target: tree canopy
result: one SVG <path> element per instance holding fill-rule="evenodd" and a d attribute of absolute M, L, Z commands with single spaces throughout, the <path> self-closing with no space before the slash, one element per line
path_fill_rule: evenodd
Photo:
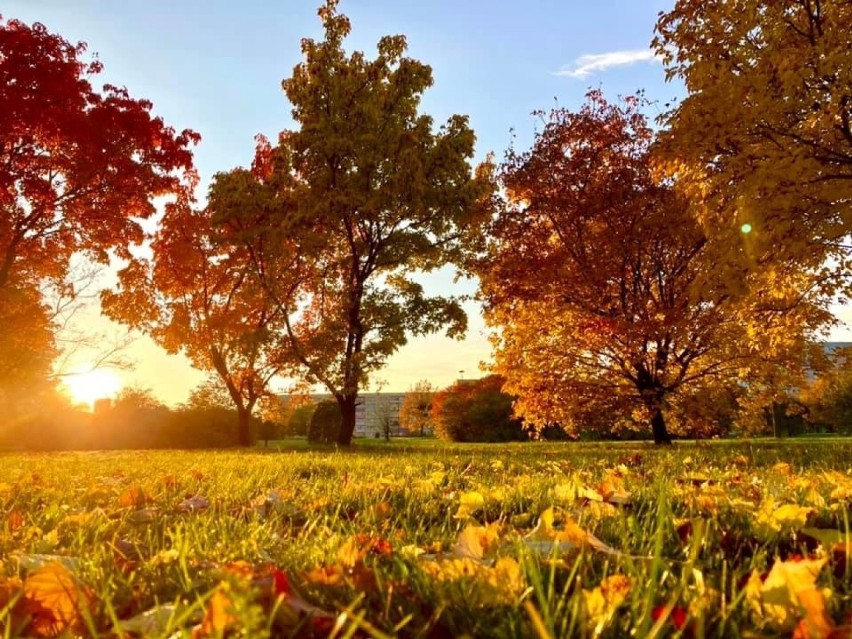
<path fill-rule="evenodd" d="M 672 10 L 660 15 L 654 46 L 665 62 L 668 77 L 683 80 L 689 95 L 662 118 L 665 128 L 661 150 L 671 174 L 677 174 L 680 187 L 686 189 L 704 226 L 722 245 L 725 260 L 767 275 L 764 287 L 774 287 L 773 272 L 779 263 L 792 261 L 801 274 L 811 274 L 811 285 L 830 295 L 849 283 L 847 235 L 852 231 L 852 55 L 852 4 L 844 0 L 678 0 Z M 736 289 L 741 278 L 736 270 L 729 274 L 729 284 Z"/>
<path fill-rule="evenodd" d="M 102 293 L 103 309 L 109 317 L 133 327 L 142 329 L 170 353 L 184 352 L 198 369 L 214 373 L 221 382 L 237 412 L 237 439 L 243 446 L 251 443 L 250 419 L 257 402 L 267 391 L 270 380 L 283 368 L 277 353 L 276 332 L 277 309 L 250 275 L 249 257 L 246 251 L 228 243 L 228 229 L 213 224 L 210 210 L 193 208 L 189 202 L 181 200 L 166 207 L 166 214 L 150 245 L 151 252 L 138 254 L 119 273 L 118 289 Z"/>
<path fill-rule="evenodd" d="M 66 281 L 71 255 L 80 251 L 96 262 L 107 263 L 111 252 L 121 258 L 130 258 L 130 246 L 143 240 L 139 221 L 155 213 L 152 197 L 180 194 L 194 178 L 190 148 L 200 137 L 189 129 L 179 133 L 151 114 L 152 103 L 131 97 L 126 89 L 106 84 L 99 93 L 91 84 L 102 68 L 98 60 L 84 61 L 85 43 L 72 44 L 37 23 L 30 26 L 16 20 L 0 21 L 0 310 L 0 384 L 14 377 L 18 385 L 26 376 L 44 379 L 55 352 L 54 324 L 42 292 L 49 284 L 67 296 L 75 295 L 74 286 Z"/>

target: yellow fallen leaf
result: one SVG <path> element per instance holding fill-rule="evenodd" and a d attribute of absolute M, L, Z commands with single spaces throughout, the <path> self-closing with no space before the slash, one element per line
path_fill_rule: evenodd
<path fill-rule="evenodd" d="M 757 529 L 765 534 L 771 534 L 793 529 L 798 529 L 806 526 L 808 518 L 815 510 L 810 507 L 805 507 L 792 504 L 786 504 L 776 508 L 771 500 L 767 500 L 759 511 L 755 521 Z"/>
<path fill-rule="evenodd" d="M 461 519 L 465 519 L 469 517 L 475 512 L 484 506 L 485 502 L 484 496 L 480 493 L 476 491 L 471 491 L 462 494 L 460 497 L 458 510 L 455 515 L 455 518 Z"/>
<path fill-rule="evenodd" d="M 495 523 L 491 523 L 485 526 L 468 525 L 459 535 L 458 539 L 452 550 L 454 555 L 458 557 L 464 557 L 481 560 L 491 550 L 496 546 L 499 539 L 499 524 Z"/>
<path fill-rule="evenodd" d="M 208 602 L 204 617 L 200 625 L 193 633 L 193 637 L 224 636 L 226 631 L 235 626 L 237 621 L 234 611 L 234 605 L 230 595 L 227 583 L 221 583 Z"/>
<path fill-rule="evenodd" d="M 758 618 L 763 620 L 772 628 L 782 632 L 791 631 L 798 625 L 800 629 L 800 636 L 815 639 L 828 636 L 832 625 L 826 611 L 827 591 L 817 588 L 816 581 L 826 562 L 826 558 L 810 560 L 794 560 L 784 561 L 777 559 L 765 580 L 761 581 L 757 573 L 753 573 L 746 588 L 746 599 Z"/>
<path fill-rule="evenodd" d="M 588 622 L 593 636 L 597 637 L 602 633 L 613 618 L 618 609 L 624 602 L 629 594 L 631 587 L 631 580 L 624 575 L 616 574 L 605 578 L 598 587 L 591 590 L 583 589 L 583 594 Z"/>

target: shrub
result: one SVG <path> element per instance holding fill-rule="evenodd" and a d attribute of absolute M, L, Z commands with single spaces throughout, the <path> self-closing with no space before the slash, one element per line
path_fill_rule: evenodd
<path fill-rule="evenodd" d="M 318 404 L 312 415 L 308 431 L 308 441 L 315 443 L 331 444 L 337 441 L 341 426 L 342 419 L 340 410 L 336 401 L 323 401 Z"/>
<path fill-rule="evenodd" d="M 523 428 L 523 422 L 514 416 L 513 405 L 514 397 L 501 391 L 504 381 L 502 377 L 494 375 L 482 379 L 471 381 L 460 381 L 435 395 L 432 406 L 432 416 L 437 435 L 443 439 L 459 442 L 494 442 L 517 441 L 529 439 Z"/>

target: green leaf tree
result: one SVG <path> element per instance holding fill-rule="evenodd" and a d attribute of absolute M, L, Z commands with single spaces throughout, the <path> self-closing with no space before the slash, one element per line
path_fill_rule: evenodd
<path fill-rule="evenodd" d="M 474 171 L 470 163 L 476 141 L 465 116 L 454 115 L 436 132 L 431 117 L 418 112 L 421 95 L 432 83 L 431 67 L 405 56 L 407 40 L 402 36 L 381 37 L 374 60 L 358 51 L 348 55 L 343 46 L 351 27 L 348 18 L 337 11 L 337 0 L 330 0 L 318 11 L 326 34 L 323 40 L 304 39 L 302 43 L 303 60 L 282 84 L 298 128 L 281 134 L 275 146 L 260 138 L 252 171 L 238 170 L 217 176 L 210 195 L 210 205 L 251 253 L 254 273 L 268 297 L 274 301 L 284 325 L 281 350 L 290 352 L 293 373 L 326 387 L 338 403 L 343 420 L 337 444 L 350 445 L 354 429 L 358 393 L 392 353 L 406 343 L 408 336 L 445 330 L 450 337 L 462 336 L 466 328 L 466 317 L 457 298 L 428 295 L 414 277 L 459 259 L 463 235 L 487 213 L 492 186 L 489 165 Z"/>

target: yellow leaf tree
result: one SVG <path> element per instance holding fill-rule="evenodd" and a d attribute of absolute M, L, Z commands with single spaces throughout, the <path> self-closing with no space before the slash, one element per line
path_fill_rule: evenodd
<path fill-rule="evenodd" d="M 493 224 L 488 248 L 478 267 L 487 321 L 496 328 L 496 371 L 507 379 L 506 390 L 518 396 L 515 409 L 528 423 L 544 426 L 555 421 L 571 431 L 607 426 L 595 423 L 620 419 L 650 425 L 656 443 L 671 442 L 665 415 L 682 399 L 724 384 L 733 392 L 754 387 L 762 375 L 794 371 L 797 362 L 791 357 L 782 370 L 771 356 L 770 339 L 801 345 L 803 317 L 767 315 L 744 321 L 756 311 L 737 305 L 716 277 L 706 235 L 690 213 L 689 202 L 667 182 L 656 180 L 649 157 L 654 135 L 640 111 L 640 99 L 631 97 L 618 105 L 610 104 L 595 90 L 580 111 L 554 110 L 528 152 L 510 152 L 500 175 L 509 200 Z M 745 338 L 754 320 L 762 323 L 760 347 L 751 346 Z"/>
<path fill-rule="evenodd" d="M 845 0 L 678 0 L 671 11 L 660 15 L 654 45 L 666 64 L 668 77 L 683 80 L 689 95 L 661 119 L 667 127 L 661 148 L 671 171 L 677 174 L 701 212 L 705 228 L 726 249 L 719 254 L 737 270 L 728 270 L 728 285 L 736 289 L 747 280 L 737 275 L 744 268 L 754 274 L 788 262 L 807 276 L 811 287 L 829 295 L 848 283 L 848 247 L 845 240 L 852 228 L 852 2 Z"/>

